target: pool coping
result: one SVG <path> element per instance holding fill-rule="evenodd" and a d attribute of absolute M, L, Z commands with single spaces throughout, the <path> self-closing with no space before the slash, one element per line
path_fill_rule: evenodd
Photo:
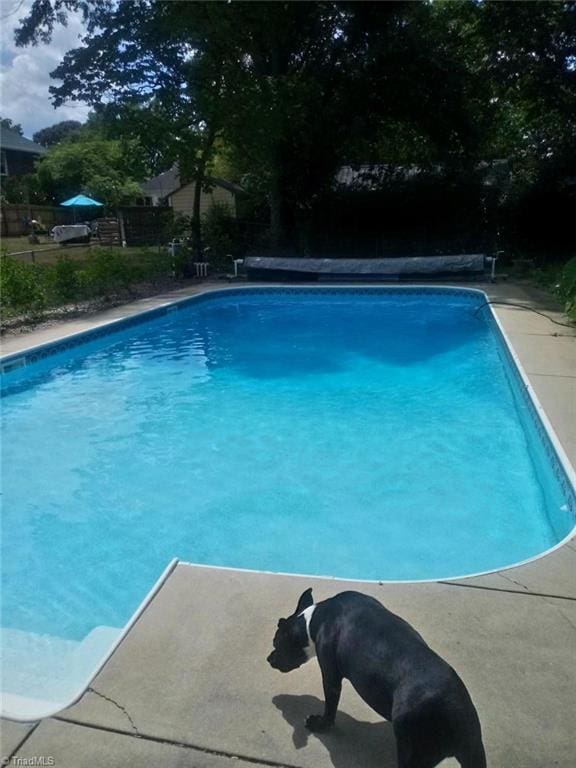
<path fill-rule="evenodd" d="M 522 364 L 518 365 L 518 359 L 512 343 L 508 337 L 504 328 L 495 312 L 490 309 L 507 343 L 510 354 L 514 356 L 517 366 L 516 370 L 520 373 L 534 402 L 535 407 L 539 408 L 539 415 L 545 418 L 545 423 L 550 421 L 543 406 L 539 403 L 539 399 L 535 394 L 527 374 Z M 568 537 L 553 548 L 529 560 L 500 570 L 500 571 L 516 569 L 522 566 L 533 564 L 537 561 L 541 561 L 553 556 L 554 552 L 562 548 L 573 536 L 574 530 Z M 474 574 L 461 579 L 456 578 L 448 580 L 432 580 L 412 582 L 385 582 L 390 586 L 396 585 L 401 586 L 437 583 L 449 583 L 457 587 L 456 582 L 468 581 L 474 579 L 482 581 L 482 578 L 478 579 Z M 476 286 L 462 285 L 455 286 L 410 284 L 406 286 L 385 286 L 393 289 L 404 288 L 439 288 L 458 289 L 463 288 L 475 290 L 486 295 L 487 291 Z M 24 354 L 29 354 L 52 346 L 54 342 L 43 342 L 39 345 L 30 345 L 17 352 L 8 355 L 3 358 L 4 361 L 16 359 Z M 147 316 L 153 315 L 170 307 L 175 302 L 165 301 L 158 306 L 140 313 L 136 307 L 127 317 L 129 318 L 134 315 Z M 193 295 L 232 290 L 238 290 L 237 285 L 227 288 L 219 284 L 214 286 L 207 286 L 203 287 Z M 572 475 L 574 475 L 567 453 L 552 427 L 552 434 L 557 444 L 559 457 L 564 455 Z M 117 318 L 110 320 L 103 320 L 97 324 L 97 330 L 107 326 L 117 328 L 117 323 L 125 318 Z M 77 331 L 59 338 L 65 341 L 71 339 L 75 341 L 83 331 Z M 301 578 L 294 574 L 284 576 L 280 574 L 265 574 L 271 577 L 286 578 Z M 187 295 L 179 297 L 175 300 L 178 304 L 188 302 L 191 297 Z M 230 570 L 235 571 L 239 569 L 222 569 L 215 566 L 194 566 L 198 568 L 213 568 L 217 570 Z M 252 284 L 244 286 L 248 288 L 262 288 L 262 284 Z M 285 284 L 274 284 L 266 287 L 287 288 Z M 341 287 L 358 288 L 357 284 L 337 286 Z M 327 289 L 331 293 L 336 286 L 330 285 Z M 313 290 L 318 286 L 305 286 Z M 253 572 L 240 570 L 240 574 Z M 489 576 L 500 572 L 490 571 Z M 334 581 L 330 577 L 326 577 L 326 581 Z M 128 635 L 128 627 L 122 636 Z M 357 584 L 366 584 L 367 582 L 358 581 Z M 370 288 L 376 288 L 380 287 L 371 285 Z M 107 660 L 111 656 L 112 651 L 107 657 Z M 121 643 L 115 643 L 115 648 Z M 539 594 L 536 592 L 529 592 L 533 594 Z M 300 286 L 289 286 L 299 288 Z M 317 579 L 322 577 L 311 577 Z M 521 590 L 525 593 L 521 585 Z M 376 583 L 372 581 L 367 583 Z"/>

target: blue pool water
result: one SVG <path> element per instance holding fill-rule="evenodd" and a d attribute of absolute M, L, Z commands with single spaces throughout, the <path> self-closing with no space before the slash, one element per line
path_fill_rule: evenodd
<path fill-rule="evenodd" d="M 573 525 L 569 503 L 522 401 L 488 311 L 474 312 L 485 299 L 474 292 L 310 291 L 233 292 L 190 304 L 177 311 L 56 355 L 6 375 L 3 404 L 2 626 L 11 630 L 79 641 L 96 627 L 122 627 L 171 558 L 210 565 L 363 579 L 408 580 L 454 577 L 501 567 L 532 557 L 561 541 Z"/>

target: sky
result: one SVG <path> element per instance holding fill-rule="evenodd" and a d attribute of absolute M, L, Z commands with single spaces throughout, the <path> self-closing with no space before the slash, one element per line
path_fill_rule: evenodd
<path fill-rule="evenodd" d="M 83 27 L 79 15 L 70 14 L 68 27 L 55 26 L 52 43 L 18 49 L 14 42 L 14 30 L 30 8 L 33 0 L 0 0 L 0 38 L 1 42 L 0 61 L 0 115 L 21 124 L 26 137 L 31 138 L 34 132 L 64 120 L 85 120 L 89 111 L 88 106 L 80 102 L 71 102 L 56 109 L 52 105 L 48 87 L 58 82 L 51 79 L 49 73 L 55 69 L 67 51 L 78 46 Z"/>

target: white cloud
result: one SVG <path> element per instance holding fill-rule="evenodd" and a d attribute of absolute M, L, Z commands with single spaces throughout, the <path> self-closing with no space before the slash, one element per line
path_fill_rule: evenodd
<path fill-rule="evenodd" d="M 56 26 L 51 43 L 17 49 L 14 42 L 14 30 L 18 25 L 20 19 L 27 15 L 32 0 L 0 0 L 0 16 L 2 20 L 1 40 L 2 46 L 2 63 L 0 67 L 0 114 L 22 124 L 25 136 L 30 137 L 38 130 L 63 120 L 85 120 L 90 108 L 82 102 L 71 102 L 56 109 L 52 105 L 48 87 L 58 83 L 49 76 L 58 65 L 67 51 L 79 46 L 83 27 L 79 14 L 70 14 L 67 27 Z"/>

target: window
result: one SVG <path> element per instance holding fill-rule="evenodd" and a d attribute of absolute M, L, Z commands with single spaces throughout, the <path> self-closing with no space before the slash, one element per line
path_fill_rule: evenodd
<path fill-rule="evenodd" d="M 0 176 L 7 176 L 8 174 L 8 168 L 6 152 L 3 150 L 1 151 L 0 160 Z"/>

